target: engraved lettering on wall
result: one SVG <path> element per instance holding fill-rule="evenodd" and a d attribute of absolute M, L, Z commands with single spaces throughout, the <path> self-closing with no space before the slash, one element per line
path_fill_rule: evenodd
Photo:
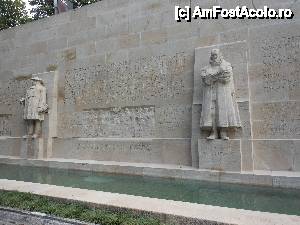
<path fill-rule="evenodd" d="M 143 107 L 135 107 L 113 108 L 93 110 L 89 111 L 77 112 L 61 114 L 60 119 L 59 127 L 61 131 L 61 135 L 67 136 L 78 137 L 150 137 L 154 135 L 155 125 L 155 117 L 154 119 L 155 108 L 151 106 L 147 106 Z"/>
<path fill-rule="evenodd" d="M 162 99 L 175 98 L 184 94 L 185 84 L 182 75 L 184 69 L 186 58 L 185 53 L 179 53 L 173 56 L 168 56 L 164 55 L 158 56 L 139 58 L 135 60 L 124 61 L 117 63 L 78 68 L 68 70 L 66 74 L 65 93 L 65 104 L 95 105 L 99 105 L 103 106 L 115 103 L 115 104 L 133 102 L 146 102 L 157 98 Z"/>
<path fill-rule="evenodd" d="M 11 134 L 10 119 L 11 115 L 6 115 L 0 114 L 0 136 L 11 136 Z"/>
<path fill-rule="evenodd" d="M 86 151 L 91 152 L 89 151 L 110 152 L 124 152 L 131 153 L 146 152 L 150 152 L 152 147 L 150 143 L 128 143 L 120 142 L 122 143 L 113 142 L 109 143 L 85 142 L 81 142 L 76 145 L 76 150 L 79 151 Z"/>

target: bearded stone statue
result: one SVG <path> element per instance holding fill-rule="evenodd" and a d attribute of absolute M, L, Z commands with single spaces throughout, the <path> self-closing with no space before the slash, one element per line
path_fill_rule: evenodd
<path fill-rule="evenodd" d="M 200 123 L 200 127 L 204 130 L 210 131 L 210 135 L 206 138 L 211 140 L 220 138 L 226 140 L 230 139 L 229 138 L 227 133 L 229 128 L 237 128 L 241 127 L 241 124 L 238 107 L 235 96 L 232 67 L 230 63 L 224 60 L 222 55 L 219 49 L 213 49 L 210 56 L 209 65 L 205 67 L 201 70 L 201 76 L 203 83 L 203 97 L 201 117 Z"/>

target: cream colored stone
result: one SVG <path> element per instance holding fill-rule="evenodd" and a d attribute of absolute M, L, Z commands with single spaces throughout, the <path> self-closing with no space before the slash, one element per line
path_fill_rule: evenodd
<path fill-rule="evenodd" d="M 298 163 L 297 156 L 299 153 L 299 141 L 297 140 L 294 141 L 290 140 L 254 140 L 253 143 L 253 152 L 254 170 L 281 171 L 293 171 L 297 170 L 297 166 L 295 169 L 295 161 L 297 161 Z"/>
<path fill-rule="evenodd" d="M 190 144 L 189 139 L 162 139 L 140 138 L 66 138 L 62 139 L 58 138 L 54 139 L 53 148 L 53 153 L 52 157 L 59 158 L 89 160 L 110 161 L 146 163 L 177 164 L 178 165 L 190 165 Z"/>
<path fill-rule="evenodd" d="M 241 163 L 240 144 L 240 140 L 214 140 L 198 139 L 199 165 L 199 169 L 205 169 L 223 171 L 241 171 Z"/>
<path fill-rule="evenodd" d="M 279 102 L 261 103 L 253 103 L 252 107 L 253 137 L 257 139 L 300 139 L 300 113 L 299 115 L 300 107 L 300 101 L 277 101 Z"/>
<path fill-rule="evenodd" d="M 253 171 L 253 158 L 252 141 L 250 140 L 241 140 L 241 170 L 244 171 Z"/>
<path fill-rule="evenodd" d="M 144 44 L 160 44 L 167 41 L 167 32 L 163 30 L 152 30 L 154 31 L 150 31 L 142 32 L 141 35 L 141 42 Z"/>
<path fill-rule="evenodd" d="M 231 0 L 171 1 L 147 0 L 143 1 L 129 0 L 104 0 L 77 10 L 58 15 L 0 32 L 0 136 L 18 137 L 14 140 L 0 142 L 1 154 L 28 157 L 52 157 L 52 142 L 58 137 L 72 143 L 68 138 L 119 138 L 126 142 L 128 138 L 146 138 L 154 140 L 152 152 L 155 156 L 148 157 L 150 153 L 134 155 L 119 154 L 115 147 L 111 153 L 111 144 L 107 145 L 105 156 L 107 160 L 130 160 L 134 163 L 147 160 L 158 163 L 173 163 L 179 166 L 199 166 L 198 139 L 203 139 L 210 134 L 201 130 L 199 125 L 203 92 L 200 71 L 207 63 L 207 56 L 214 47 L 220 50 L 233 67 L 233 77 L 236 97 L 242 122 L 242 129 L 229 133 L 230 139 L 237 139 L 241 144 L 241 170 L 220 177 L 220 173 L 208 170 L 200 171 L 189 168 L 190 172 L 182 168 L 176 169 L 176 177 L 180 176 L 189 178 L 241 182 L 253 184 L 270 185 L 270 175 L 248 175 L 252 172 L 251 141 L 262 141 L 265 151 L 258 152 L 259 160 L 267 163 L 266 167 L 258 163 L 258 168 L 273 168 L 269 159 L 283 156 L 273 166 L 278 169 L 288 170 L 293 160 L 293 174 L 300 170 L 299 153 L 296 143 L 299 138 L 299 53 L 299 28 L 298 14 L 300 2 L 275 0 L 269 1 L 253 1 L 256 8 L 267 4 L 276 8 L 287 7 L 294 11 L 296 17 L 292 20 L 199 20 L 188 23 L 177 23 L 174 19 L 174 3 L 183 7 L 189 4 L 207 8 L 217 5 L 227 8 L 235 7 L 237 3 Z M 21 142 L 19 138 L 25 134 L 25 124 L 22 118 L 22 107 L 18 103 L 18 99 L 22 98 L 31 84 L 29 79 L 32 75 L 54 68 L 59 71 L 56 77 L 49 74 L 41 78 L 45 81 L 48 94 L 49 113 L 43 123 L 43 151 L 28 151 L 24 148 L 27 140 Z M 102 160 L 97 151 L 89 149 L 75 153 L 63 145 L 54 152 L 61 152 L 70 157 L 95 158 Z M 108 171 L 122 172 L 122 168 L 117 164 L 107 162 L 105 167 L 94 162 L 95 169 Z M 297 175 L 280 181 L 280 186 L 297 185 Z M 71 168 L 93 169 L 89 166 L 80 166 L 71 161 L 66 164 Z M 141 173 L 141 167 L 136 170 L 123 164 L 126 173 Z M 160 175 L 173 175 L 169 170 L 161 169 L 156 171 Z M 282 139 L 286 140 L 286 149 L 280 144 L 279 150 L 275 144 Z M 238 3 L 252 7 L 252 1 L 242 0 Z M 51 166 L 64 167 L 59 163 L 51 161 Z M 154 171 L 146 169 L 147 173 L 156 175 Z M 120 112 L 113 112 L 113 108 L 121 108 Z M 18 147 L 13 150 L 7 143 Z M 153 109 L 148 114 L 144 111 L 149 108 Z M 278 151 L 269 150 L 274 146 Z M 168 164 L 160 164 L 162 168 Z M 292 157 L 285 154 L 294 154 Z M 37 164 L 42 161 L 33 161 Z"/>

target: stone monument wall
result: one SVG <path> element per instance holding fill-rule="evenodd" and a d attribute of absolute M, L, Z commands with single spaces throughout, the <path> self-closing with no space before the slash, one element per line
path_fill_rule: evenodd
<path fill-rule="evenodd" d="M 228 0 L 104 0 L 77 10 L 61 14 L 0 32 L 0 154 L 20 157 L 21 137 L 26 133 L 19 99 L 24 97 L 25 91 L 31 84 L 30 77 L 34 74 L 52 71 L 56 71 L 57 79 L 50 86 L 57 85 L 57 92 L 50 108 L 54 106 L 56 114 L 52 115 L 45 129 L 55 125 L 54 132 L 50 132 L 52 141 L 43 153 L 34 156 L 40 157 L 67 158 L 150 163 L 173 164 L 220 170 L 241 171 L 263 170 L 300 171 L 300 2 L 292 0 L 285 1 L 277 0 L 255 1 L 249 0 L 234 1 Z M 202 98 L 202 85 L 198 71 L 208 64 L 209 52 L 213 48 L 218 48 L 223 52 L 224 58 L 232 64 L 236 94 L 243 128 L 237 132 L 230 133 L 231 140 L 226 142 L 219 140 L 208 142 L 199 126 Z M 224 20 L 195 20 L 190 23 L 184 22 L 179 23 L 174 20 L 174 5 L 184 6 L 190 4 L 206 8 L 218 5 L 224 8 L 234 8 L 238 5 L 260 8 L 264 5 L 274 8 L 291 8 L 296 16 L 291 20 Z"/>

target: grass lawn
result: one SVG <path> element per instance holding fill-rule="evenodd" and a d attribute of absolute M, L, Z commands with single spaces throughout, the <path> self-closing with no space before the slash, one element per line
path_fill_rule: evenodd
<path fill-rule="evenodd" d="M 35 195 L 28 193 L 24 193 L 12 191 L 0 191 L 0 206 L 7 207 L 29 211 L 41 212 L 46 214 L 64 218 L 75 219 L 84 222 L 94 223 L 98 223 L 102 225 L 165 225 L 162 223 L 156 218 L 152 218 L 147 216 L 140 216 L 128 213 L 114 212 L 109 211 L 92 207 L 87 205 L 83 203 L 71 202 L 65 202 L 61 200 L 52 199 L 44 196 Z"/>

